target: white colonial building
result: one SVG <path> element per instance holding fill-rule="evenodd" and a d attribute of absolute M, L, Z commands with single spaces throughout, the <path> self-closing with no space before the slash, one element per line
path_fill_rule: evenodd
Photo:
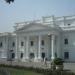
<path fill-rule="evenodd" d="M 43 61 L 45 57 L 48 60 L 55 59 L 53 58 L 58 57 L 64 59 L 66 61 L 73 61 L 71 62 L 75 61 L 75 16 L 67 16 L 59 17 L 49 16 L 47 17 L 42 17 L 42 19 L 41 20 L 37 20 L 25 22 L 16 23 L 15 27 L 14 25 L 15 31 L 12 33 L 7 33 L 9 32 L 1 33 L 0 34 L 0 60 L 10 60 L 12 59 L 13 61 L 18 60 L 23 62 L 28 61 L 30 60 L 35 62 L 39 61 Z"/>

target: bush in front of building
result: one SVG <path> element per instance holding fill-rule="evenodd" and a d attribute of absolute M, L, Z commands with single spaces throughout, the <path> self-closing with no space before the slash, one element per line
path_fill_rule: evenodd
<path fill-rule="evenodd" d="M 17 66 L 8 65 L 0 64 L 0 67 L 10 68 L 14 68 L 24 70 L 29 70 L 34 72 L 41 73 L 43 75 L 75 75 L 75 73 L 74 73 L 70 71 L 62 70 L 56 69 L 58 70 L 46 69 L 39 68 L 27 67 L 21 66 L 15 65 Z"/>
<path fill-rule="evenodd" d="M 55 69 L 63 70 L 63 63 L 64 61 L 60 58 L 56 58 L 52 60 L 51 65 L 52 70 L 57 70 Z"/>
<path fill-rule="evenodd" d="M 54 61 L 55 65 L 63 65 L 63 60 L 60 58 L 56 58 L 52 61 Z"/>

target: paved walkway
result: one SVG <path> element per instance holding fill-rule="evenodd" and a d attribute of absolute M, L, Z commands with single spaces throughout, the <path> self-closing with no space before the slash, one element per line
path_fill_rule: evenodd
<path fill-rule="evenodd" d="M 64 63 L 64 69 L 71 70 L 71 71 L 75 72 L 75 63 Z"/>

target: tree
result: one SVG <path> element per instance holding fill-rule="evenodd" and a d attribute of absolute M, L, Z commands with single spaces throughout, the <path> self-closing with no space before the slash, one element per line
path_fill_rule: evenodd
<path fill-rule="evenodd" d="M 6 2 L 10 4 L 12 2 L 14 2 L 14 0 L 5 0 Z"/>

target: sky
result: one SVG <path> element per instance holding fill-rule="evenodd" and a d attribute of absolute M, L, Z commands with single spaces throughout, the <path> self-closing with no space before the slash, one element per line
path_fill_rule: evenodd
<path fill-rule="evenodd" d="M 52 16 L 50 15 L 58 16 L 62 16 L 75 15 L 75 0 L 15 0 L 14 3 L 9 4 L 4 1 L 5 0 L 0 0 L 0 32 L 12 32 L 14 31 L 14 27 L 12 26 L 15 26 L 15 23 L 20 22 L 28 21 L 33 20 L 40 19 L 44 16 Z"/>

